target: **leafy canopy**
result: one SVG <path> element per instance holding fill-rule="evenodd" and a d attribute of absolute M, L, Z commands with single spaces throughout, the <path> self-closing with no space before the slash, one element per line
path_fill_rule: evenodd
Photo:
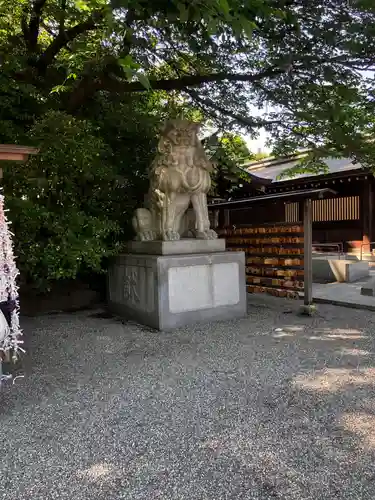
<path fill-rule="evenodd" d="M 215 133 L 207 138 L 204 142 L 205 147 L 216 167 L 212 175 L 212 187 L 209 195 L 213 197 L 226 198 L 234 193 L 240 184 L 248 182 L 248 177 L 238 167 L 251 159 L 255 159 L 255 155 L 250 152 L 243 138 L 233 133 L 228 132 L 223 134 Z"/>
<path fill-rule="evenodd" d="M 279 151 L 302 146 L 324 147 L 354 154 L 361 151 L 364 130 L 373 133 L 373 100 L 374 88 L 372 75 L 375 55 L 375 4 L 370 0 L 354 0 L 346 3 L 341 0 L 280 0 L 111 0 L 0 0 L 1 10 L 7 13 L 0 20 L 3 68 L 12 68 L 13 79 L 33 85 L 57 106 L 74 114 L 87 107 L 96 93 L 114 93 L 123 96 L 130 93 L 161 90 L 189 100 L 202 109 L 206 117 L 220 125 L 230 122 L 231 127 L 242 126 L 254 135 L 261 126 L 270 131 Z M 253 116 L 256 108 L 264 110 L 262 116 Z M 269 111 L 264 111 L 265 102 Z"/>

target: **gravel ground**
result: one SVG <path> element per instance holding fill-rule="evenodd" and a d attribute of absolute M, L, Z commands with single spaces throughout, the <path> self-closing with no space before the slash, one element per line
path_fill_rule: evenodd
<path fill-rule="evenodd" d="M 0 468 L 0 498 L 8 500 L 65 500 L 158 499 L 189 500 L 262 499 L 309 500 L 328 499 L 373 500 L 375 495 L 375 394 L 374 313 L 321 305 L 315 318 L 300 317 L 295 312 L 298 303 L 275 298 L 251 296 L 248 319 L 180 329 L 172 333 L 157 332 L 90 312 L 25 319 L 23 325 L 30 338 L 30 373 L 20 384 L 0 392 L 0 427 L 2 434 Z"/>

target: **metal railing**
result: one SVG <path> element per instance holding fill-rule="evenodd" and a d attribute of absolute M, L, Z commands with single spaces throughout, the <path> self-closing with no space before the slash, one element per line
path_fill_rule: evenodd
<path fill-rule="evenodd" d="M 333 252 L 336 253 L 339 255 L 339 259 L 341 259 L 341 254 L 342 256 L 344 252 L 343 249 L 343 243 L 317 243 L 312 245 L 313 249 L 313 250 L 317 248 L 337 248 L 337 252 Z"/>
<path fill-rule="evenodd" d="M 371 245 L 374 244 L 375 244 L 375 241 L 370 241 L 372 242 L 363 243 L 361 244 L 360 251 L 360 260 L 363 260 L 363 249 L 365 246 L 369 246 L 370 248 L 370 256 L 371 254 Z"/>

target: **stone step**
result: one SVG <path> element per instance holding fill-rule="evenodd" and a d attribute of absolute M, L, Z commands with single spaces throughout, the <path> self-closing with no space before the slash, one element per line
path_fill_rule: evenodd
<path fill-rule="evenodd" d="M 361 288 L 361 295 L 370 296 L 375 296 L 375 277 L 371 277 Z"/>

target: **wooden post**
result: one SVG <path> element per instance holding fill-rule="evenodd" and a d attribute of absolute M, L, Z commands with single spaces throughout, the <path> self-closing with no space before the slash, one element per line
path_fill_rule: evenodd
<path fill-rule="evenodd" d="M 298 204 L 298 220 L 299 222 L 303 222 L 304 220 L 304 201 L 299 201 Z"/>
<path fill-rule="evenodd" d="M 225 226 L 224 215 L 224 211 L 221 207 L 219 210 L 218 221 L 218 227 L 219 229 L 223 229 Z"/>
<path fill-rule="evenodd" d="M 362 234 L 361 257 L 362 260 L 362 253 L 366 254 L 371 252 L 371 244 L 370 244 L 373 239 L 372 231 L 373 219 L 372 215 L 373 209 L 373 194 L 372 183 L 370 179 L 366 179 L 364 183 L 363 196 L 361 200 L 361 207 L 362 211 L 361 215 L 362 223 Z"/>
<path fill-rule="evenodd" d="M 224 211 L 224 227 L 229 227 L 230 225 L 230 210 L 226 209 Z"/>
<path fill-rule="evenodd" d="M 221 208 L 219 211 L 218 216 L 218 226 L 220 229 L 227 228 L 230 226 L 230 210 Z"/>
<path fill-rule="evenodd" d="M 373 210 L 374 206 L 373 193 L 373 183 L 372 179 L 368 179 L 369 197 L 369 240 L 372 241 L 374 237 L 373 232 Z M 370 253 L 371 251 L 371 244 L 370 246 Z"/>
<path fill-rule="evenodd" d="M 312 204 L 311 199 L 306 199 L 304 202 L 304 216 L 303 220 L 304 230 L 304 306 L 311 306 L 313 298 L 312 295 L 312 229 Z"/>

